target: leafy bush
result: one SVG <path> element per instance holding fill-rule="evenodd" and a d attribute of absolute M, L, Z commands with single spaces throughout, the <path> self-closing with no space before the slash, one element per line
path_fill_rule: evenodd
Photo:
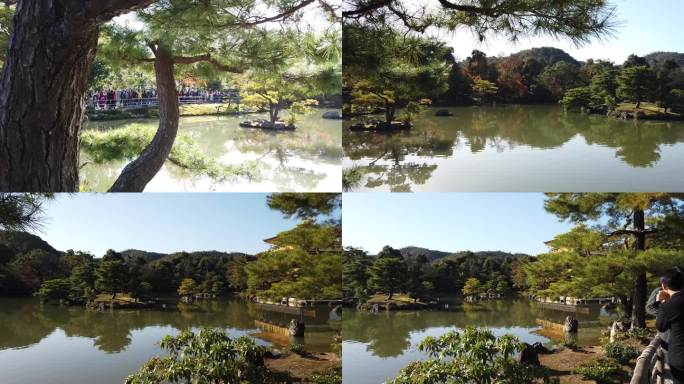
<path fill-rule="evenodd" d="M 599 359 L 586 362 L 581 364 L 573 370 L 573 374 L 581 375 L 585 379 L 594 380 L 599 384 L 610 384 L 618 380 L 625 374 L 620 364 L 616 360 L 607 358 L 599 358 Z"/>
<path fill-rule="evenodd" d="M 333 372 L 326 374 L 313 374 L 309 379 L 310 384 L 342 384 L 342 377 L 340 372 Z"/>
<path fill-rule="evenodd" d="M 196 333 L 189 331 L 183 331 L 177 336 L 165 336 L 160 343 L 161 348 L 168 351 L 169 355 L 165 357 L 155 357 L 151 359 L 142 366 L 139 372 L 126 378 L 125 383 L 130 384 L 157 383 L 164 382 L 178 383 L 187 382 L 214 383 L 278 383 L 274 374 L 267 369 L 264 363 L 265 348 L 256 345 L 252 339 L 245 337 L 231 339 L 220 329 L 203 329 Z"/>
<path fill-rule="evenodd" d="M 403 112 L 403 120 L 407 122 L 411 122 L 415 120 L 416 117 L 426 111 L 426 106 L 430 105 L 433 102 L 429 99 L 422 99 L 417 102 L 415 101 L 410 101 L 404 109 Z"/>
<path fill-rule="evenodd" d="M 629 338 L 637 340 L 643 343 L 647 343 L 656 335 L 652 331 L 646 328 L 640 328 L 636 327 L 631 329 L 626 333 Z"/>
<path fill-rule="evenodd" d="M 628 344 L 620 342 L 614 342 L 608 343 L 604 346 L 604 353 L 607 357 L 612 358 L 623 364 L 628 363 L 631 359 L 636 358 L 639 354 L 636 348 Z"/>
<path fill-rule="evenodd" d="M 436 384 L 448 382 L 461 383 L 489 383 L 494 382 L 503 384 L 526 383 L 541 379 L 546 383 L 551 382 L 546 368 L 537 367 L 519 363 L 514 358 L 515 354 L 522 350 L 522 345 L 516 337 L 507 335 L 497 338 L 487 329 L 468 327 L 462 331 L 453 331 L 445 334 L 438 338 L 429 337 L 420 343 L 418 349 L 430 356 L 429 360 L 412 362 L 401 370 L 399 374 L 391 383 L 398 384 Z"/>

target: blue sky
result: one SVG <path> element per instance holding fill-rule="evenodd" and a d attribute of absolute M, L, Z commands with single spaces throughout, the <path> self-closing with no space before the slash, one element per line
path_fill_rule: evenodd
<path fill-rule="evenodd" d="M 112 248 L 119 251 L 132 248 L 158 252 L 192 251 L 203 250 L 236 251 L 253 253 L 265 250 L 269 246 L 261 241 L 296 225 L 296 220 L 283 218 L 282 214 L 266 207 L 266 194 L 250 193 L 205 193 L 176 194 L 172 193 L 93 194 L 80 193 L 68 195 L 61 194 L 46 204 L 45 223 L 41 231 L 36 233 L 58 250 L 74 249 L 93 252 L 97 257 L 101 257 L 107 249 Z"/>
<path fill-rule="evenodd" d="M 533 193 L 419 193 L 409 194 L 375 193 L 345 193 L 343 197 L 343 242 L 345 246 L 361 247 L 374 254 L 387 244 L 397 248 L 413 245 L 437 250 L 454 252 L 465 250 L 477 251 L 492 250 L 538 254 L 549 250 L 543 243 L 556 235 L 570 229 L 572 225 L 560 222 L 556 217 L 546 212 L 543 207 L 545 195 Z"/>
<path fill-rule="evenodd" d="M 449 45 L 454 47 L 456 56 L 460 60 L 465 59 L 473 49 L 478 49 L 493 57 L 500 54 L 506 55 L 526 48 L 544 46 L 551 46 L 563 49 L 578 60 L 595 59 L 607 59 L 619 64 L 625 61 L 629 54 L 645 55 L 655 51 L 675 51 L 684 52 L 684 44 L 681 35 L 681 18 L 684 13 L 684 0 L 657 0 L 653 1 L 637 0 L 611 0 L 611 4 L 616 6 L 616 19 L 620 24 L 615 32 L 615 36 L 601 41 L 597 41 L 578 47 L 565 39 L 556 40 L 549 37 L 543 37 L 523 38 L 515 44 L 502 37 L 491 36 L 483 43 L 479 43 L 477 39 L 467 31 L 462 30 L 452 34 L 438 34 L 442 38 L 449 42 Z"/>

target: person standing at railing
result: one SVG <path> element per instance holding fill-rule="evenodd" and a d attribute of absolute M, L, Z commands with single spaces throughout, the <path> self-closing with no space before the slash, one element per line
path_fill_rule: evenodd
<path fill-rule="evenodd" d="M 673 379 L 675 384 L 684 384 L 684 296 L 680 292 L 684 286 L 684 276 L 679 269 L 674 269 L 665 273 L 661 278 L 661 290 L 658 295 L 659 302 L 656 323 L 656 327 L 659 332 L 669 332 L 667 359 Z"/>

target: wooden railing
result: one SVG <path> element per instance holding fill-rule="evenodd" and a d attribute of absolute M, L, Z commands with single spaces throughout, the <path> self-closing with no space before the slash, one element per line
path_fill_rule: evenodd
<path fill-rule="evenodd" d="M 661 347 L 662 339 L 657 335 L 642 352 L 640 356 L 637 359 L 633 375 L 629 384 L 665 384 L 665 376 L 664 351 Z"/>

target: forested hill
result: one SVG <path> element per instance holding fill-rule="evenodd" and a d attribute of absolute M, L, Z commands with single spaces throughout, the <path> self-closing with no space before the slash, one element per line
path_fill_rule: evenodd
<path fill-rule="evenodd" d="M 141 258 L 147 262 L 152 262 L 168 255 L 163 253 L 150 252 L 141 250 L 133 249 L 129 249 L 121 252 L 122 256 L 127 260 L 134 260 L 138 258 Z"/>
<path fill-rule="evenodd" d="M 655 52 L 645 56 L 645 58 L 652 67 L 656 63 L 660 63 L 664 62 L 668 60 L 672 60 L 677 63 L 680 67 L 684 67 L 684 53 L 670 52 Z"/>
<path fill-rule="evenodd" d="M 538 48 L 533 48 L 520 51 L 509 56 L 510 57 L 514 56 L 524 60 L 529 59 L 534 59 L 548 66 L 555 64 L 560 61 L 564 61 L 571 64 L 580 65 L 579 61 L 574 58 L 564 50 L 552 47 L 540 47 Z"/>
<path fill-rule="evenodd" d="M 38 236 L 24 232 L 10 232 L 0 230 L 0 255 L 0 264 L 7 258 L 8 259 L 17 254 L 24 253 L 33 250 L 39 249 L 56 256 L 62 254 L 54 248 L 48 243 Z"/>
<path fill-rule="evenodd" d="M 449 252 L 434 250 L 413 246 L 410 246 L 399 249 L 399 250 L 406 260 L 410 262 L 417 260 L 420 256 L 425 256 L 428 262 L 433 263 L 447 260 L 458 261 L 470 258 L 498 260 L 499 262 L 509 260 L 511 261 L 520 258 L 531 258 L 531 255 L 519 253 L 512 253 L 501 251 L 481 251 L 473 252 L 469 251 Z"/>
<path fill-rule="evenodd" d="M 407 261 L 415 261 L 418 257 L 425 256 L 429 262 L 442 258 L 451 254 L 450 252 L 447 252 L 432 250 L 426 248 L 411 246 L 399 249 L 401 253 Z"/>
<path fill-rule="evenodd" d="M 447 252 L 412 246 L 399 249 L 394 249 L 388 246 L 382 249 L 381 255 L 390 256 L 400 254 L 404 260 L 404 265 L 412 279 L 431 283 L 436 292 L 460 292 L 466 281 L 471 278 L 477 278 L 489 291 L 501 293 L 514 289 L 514 272 L 520 264 L 533 259 L 530 255 L 519 253 L 512 253 L 501 251 L 483 251 L 473 252 L 469 251 L 453 252 Z M 371 258 L 377 260 L 377 256 Z"/>
<path fill-rule="evenodd" d="M 52 279 L 69 277 L 76 266 L 86 264 L 92 265 L 93 273 L 103 262 L 103 255 L 91 255 L 87 253 L 69 250 L 65 252 L 59 251 L 38 236 L 29 233 L 0 231 L 0 295 L 21 294 L 33 294 L 43 282 Z M 183 278 L 193 278 L 199 283 L 214 284 L 218 282 L 221 286 L 228 287 L 226 275 L 230 265 L 237 259 L 247 259 L 249 255 L 242 253 L 233 253 L 214 251 L 180 252 L 168 254 L 131 249 L 122 252 L 108 251 L 104 258 L 121 258 L 129 272 L 128 280 L 131 284 L 145 281 L 151 285 L 153 292 L 174 292 Z"/>
<path fill-rule="evenodd" d="M 524 50 L 514 53 L 508 56 L 493 56 L 489 57 L 492 63 L 507 61 L 512 58 L 516 58 L 525 61 L 533 59 L 545 66 L 551 66 L 561 61 L 578 66 L 583 64 L 568 53 L 561 49 L 552 47 L 539 47 Z M 684 67 L 684 53 L 674 52 L 654 52 L 647 55 L 643 56 L 650 65 L 655 67 L 657 63 L 662 63 L 668 60 L 676 62 L 680 67 Z M 468 60 L 466 59 L 461 64 L 467 64 Z M 618 66 L 624 64 L 617 62 Z"/>
<path fill-rule="evenodd" d="M 40 250 L 44 251 L 48 254 L 56 257 L 64 255 L 64 252 L 57 250 L 39 236 L 25 232 L 10 232 L 0 230 L 0 259 L 0 263 L 6 262 L 10 261 L 20 254 L 27 253 L 36 250 Z M 147 263 L 165 259 L 171 261 L 182 257 L 200 258 L 205 257 L 218 259 L 223 258 L 246 257 L 250 255 L 244 253 L 234 252 L 209 251 L 177 252 L 168 254 L 134 249 L 129 249 L 120 252 L 126 261 L 142 258 Z M 94 255 L 96 259 L 103 255 Z"/>
<path fill-rule="evenodd" d="M 236 252 L 206 251 L 184 252 L 176 252 L 168 254 L 163 253 L 151 252 L 134 249 L 121 251 L 122 256 L 127 260 L 134 260 L 141 257 L 146 263 L 159 263 L 165 261 L 174 261 L 186 257 L 199 259 L 203 257 L 213 259 L 231 259 L 237 257 L 247 257 L 252 255 Z"/>

